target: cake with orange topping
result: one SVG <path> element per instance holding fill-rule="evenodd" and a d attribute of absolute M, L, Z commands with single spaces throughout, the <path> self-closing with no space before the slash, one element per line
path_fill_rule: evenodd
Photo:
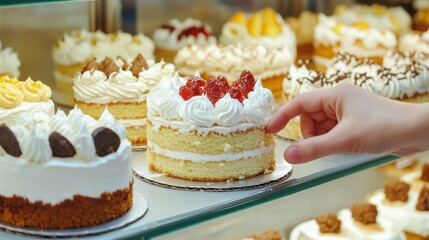
<path fill-rule="evenodd" d="M 246 46 L 239 44 L 233 44 L 229 45 L 220 45 L 198 46 L 194 45 L 182 48 L 178 53 L 175 59 L 175 64 L 180 73 L 185 76 L 191 76 L 198 70 L 202 77 L 206 79 L 221 75 L 230 80 L 230 83 L 239 78 L 242 71 L 248 69 L 256 76 L 261 78 L 263 86 L 271 90 L 276 100 L 280 103 L 282 91 L 282 79 L 286 76 L 288 69 L 293 63 L 294 59 L 288 47 L 274 48 L 268 48 L 260 44 L 256 45 L 250 45 Z"/>
<path fill-rule="evenodd" d="M 172 19 L 167 23 L 162 25 L 154 31 L 153 38 L 155 42 L 156 47 L 155 52 L 156 57 L 158 61 L 163 60 L 168 62 L 173 63 L 175 57 L 178 50 L 183 47 L 190 45 L 195 45 L 202 46 L 212 44 L 216 44 L 217 41 L 215 37 L 213 36 L 211 28 L 207 25 L 196 19 L 189 18 L 183 21 L 179 21 L 178 19 Z"/>
<path fill-rule="evenodd" d="M 10 48 L 6 48 L 2 49 L 2 45 L 0 41 L 0 76 L 7 75 L 11 77 L 15 77 L 18 78 L 20 74 L 19 68 L 21 64 L 21 63 L 16 52 L 15 52 Z"/>
<path fill-rule="evenodd" d="M 0 182 L 0 222 L 23 228 L 40 229 L 66 229 L 88 227 L 98 225 L 119 217 L 126 213 L 132 207 L 132 187 L 133 183 L 131 149 L 130 144 L 125 138 L 125 130 L 106 110 L 98 121 L 84 115 L 78 108 L 70 111 L 68 116 L 60 109 L 55 116 L 44 115 L 37 118 L 27 114 L 18 114 L 13 124 L 0 124 Z"/>
<path fill-rule="evenodd" d="M 87 64 L 74 79 L 74 97 L 76 105 L 86 114 L 94 118 L 98 119 L 106 107 L 119 122 L 124 125 L 127 131 L 127 139 L 131 141 L 133 145 L 141 145 L 146 143 L 146 121 L 147 113 L 146 98 L 149 91 L 155 86 L 167 78 L 173 76 L 175 69 L 174 65 L 163 62 L 155 63 L 153 60 L 148 62 L 139 54 L 134 60 L 130 60 L 106 58 L 102 61 L 91 60 Z"/>
<path fill-rule="evenodd" d="M 51 89 L 40 81 L 35 82 L 29 78 L 25 81 L 19 81 L 18 79 L 7 76 L 0 76 L 0 123 L 10 124 L 14 123 L 18 115 L 22 113 L 30 115 L 36 115 L 40 112 L 50 115 L 54 115 L 54 103 L 50 100 L 51 94 Z"/>
<path fill-rule="evenodd" d="M 426 0 L 414 0 L 413 3 L 414 8 L 417 10 L 417 13 L 414 15 L 413 20 L 414 21 L 413 26 L 415 30 L 420 31 L 427 31 L 429 28 L 429 2 Z"/>
<path fill-rule="evenodd" d="M 190 77 L 186 85 L 182 85 L 177 77 L 167 83 L 154 88 L 148 95 L 148 114 L 147 131 L 148 147 L 146 155 L 150 169 L 164 174 L 168 176 L 197 181 L 224 181 L 248 178 L 270 172 L 275 168 L 274 149 L 274 136 L 265 132 L 264 127 L 269 117 L 274 113 L 275 107 L 274 99 L 270 90 L 263 88 L 260 80 L 256 81 L 250 71 L 243 71 L 239 79 L 230 85 L 225 77 L 219 76 L 206 81 L 197 76 Z"/>
<path fill-rule="evenodd" d="M 223 25 L 221 34 L 219 38 L 219 41 L 224 44 L 230 44 L 239 43 L 243 45 L 251 45 L 260 44 L 268 48 L 281 48 L 286 46 L 294 59 L 296 56 L 296 38 L 294 33 L 291 29 L 288 24 L 285 23 L 282 17 L 271 8 L 266 8 L 262 10 L 251 14 L 247 14 L 243 12 L 238 12 L 233 15 L 228 22 Z"/>
<path fill-rule="evenodd" d="M 314 53 L 313 60 L 318 70 L 324 72 L 330 59 L 334 58 L 338 53 L 343 52 L 348 53 L 360 59 L 368 58 L 380 64 L 383 62 L 383 57 L 387 52 L 389 50 L 394 49 L 397 45 L 397 40 L 395 35 L 392 31 L 386 30 L 382 30 L 372 27 L 365 21 L 356 22 L 351 25 L 346 24 L 338 20 L 334 17 L 328 17 L 320 13 L 319 20 L 315 28 L 314 37 Z"/>
<path fill-rule="evenodd" d="M 154 43 L 149 38 L 142 34 L 133 35 L 122 32 L 107 34 L 100 31 L 93 32 L 85 30 L 73 31 L 64 34 L 63 38 L 57 41 L 53 48 L 52 54 L 55 66 L 54 76 L 57 89 L 62 93 L 61 102 L 72 106 L 72 98 L 67 100 L 65 96 L 72 95 L 73 78 L 80 70 L 86 62 L 93 58 L 102 59 L 106 57 L 116 58 L 121 57 L 125 59 L 135 58 L 138 54 L 142 54 L 146 59 L 154 59 Z"/>

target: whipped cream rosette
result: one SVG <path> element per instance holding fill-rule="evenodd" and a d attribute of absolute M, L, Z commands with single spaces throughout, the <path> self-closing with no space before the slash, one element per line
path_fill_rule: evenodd
<path fill-rule="evenodd" d="M 5 75 L 18 78 L 20 75 L 20 71 L 19 69 L 21 65 L 21 63 L 18 57 L 17 53 L 16 53 L 10 48 L 6 48 L 2 49 L 2 45 L 0 41 L 0 76 Z"/>
<path fill-rule="evenodd" d="M 141 145 L 146 143 L 146 120 L 147 112 L 146 101 L 147 95 L 154 87 L 173 75 L 175 71 L 174 65 L 165 63 L 163 61 L 156 63 L 152 60 L 147 61 L 139 54 L 134 60 L 126 60 L 118 58 L 116 61 L 108 57 L 102 61 L 91 60 L 76 76 L 73 88 L 74 92 L 74 98 L 77 105 L 83 112 L 95 118 L 99 118 L 106 107 L 108 107 L 113 116 L 127 128 L 127 138 L 135 145 Z"/>
<path fill-rule="evenodd" d="M 67 115 L 61 109 L 54 115 L 39 113 L 36 117 L 22 112 L 16 116 L 14 124 L 0 124 L 0 133 L 2 137 L 0 141 L 0 176 L 2 184 L 0 188 L 0 221 L 20 227 L 27 227 L 41 229 L 61 229 L 93 226 L 118 217 L 125 213 L 132 206 L 132 195 L 131 150 L 130 143 L 125 138 L 125 130 L 121 124 L 116 121 L 110 113 L 106 110 L 98 120 L 92 118 L 83 114 L 79 109 L 75 108 Z M 13 218 L 9 217 L 12 212 Z"/>
<path fill-rule="evenodd" d="M 33 115 L 39 112 L 45 113 L 49 115 L 54 115 L 54 104 L 50 99 L 51 95 L 51 91 L 48 86 L 39 81 L 33 81 L 30 77 L 25 81 L 20 81 L 15 78 L 11 78 L 7 76 L 2 76 L 0 79 L 0 123 L 11 124 L 14 122 L 18 114 L 23 113 Z"/>
<path fill-rule="evenodd" d="M 175 19 L 170 20 L 168 23 L 162 25 L 155 30 L 153 34 L 153 38 L 155 42 L 156 48 L 155 53 L 158 61 L 162 59 L 168 62 L 173 62 L 177 51 L 183 47 L 190 45 L 195 45 L 200 46 L 212 44 L 216 44 L 217 40 L 212 34 L 211 28 L 207 25 L 198 20 L 190 18 L 185 19 L 187 20 L 182 21 Z"/>
<path fill-rule="evenodd" d="M 203 181 L 222 181 L 248 178 L 274 169 L 274 136 L 265 132 L 264 127 L 268 118 L 275 112 L 275 103 L 271 91 L 263 87 L 260 80 L 256 81 L 250 71 L 243 71 L 239 79 L 230 85 L 225 77 L 219 76 L 205 81 L 198 75 L 191 77 L 184 86 L 177 76 L 166 83 L 154 88 L 148 95 L 148 122 L 147 126 L 148 148 L 147 157 L 150 169 L 160 172 L 166 175 L 190 180 Z"/>

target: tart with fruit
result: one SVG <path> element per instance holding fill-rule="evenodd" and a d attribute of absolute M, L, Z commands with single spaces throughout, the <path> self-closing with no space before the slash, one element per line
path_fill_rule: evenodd
<path fill-rule="evenodd" d="M 167 23 L 162 25 L 154 31 L 153 37 L 156 47 L 155 52 L 156 58 L 159 62 L 162 59 L 167 62 L 173 63 L 177 51 L 181 48 L 188 45 L 203 45 L 214 44 L 217 42 L 216 38 L 212 35 L 212 31 L 210 27 L 202 23 L 201 21 L 189 18 L 183 21 L 179 21 L 178 19 L 173 19 Z"/>
<path fill-rule="evenodd" d="M 172 177 L 197 181 L 224 181 L 248 178 L 270 172 L 275 168 L 274 151 L 274 136 L 265 132 L 264 127 L 269 117 L 274 113 L 275 103 L 271 91 L 263 87 L 260 80 L 256 81 L 253 75 L 248 71 L 243 71 L 239 79 L 230 85 L 225 77 L 219 76 L 205 80 L 196 75 L 188 79 L 185 85 L 181 84 L 177 76 L 167 83 L 156 87 L 148 95 L 148 111 L 147 134 L 148 144 L 147 157 L 150 169 Z"/>
<path fill-rule="evenodd" d="M 251 14 L 247 14 L 243 12 L 238 12 L 233 15 L 228 22 L 223 25 L 220 37 L 220 42 L 224 44 L 229 44 L 240 43 L 243 45 L 250 45 L 261 44 L 268 48 L 280 48 L 286 46 L 294 58 L 296 57 L 296 40 L 295 35 L 287 23 L 285 23 L 282 17 L 271 8 L 266 8 L 262 10 Z"/>

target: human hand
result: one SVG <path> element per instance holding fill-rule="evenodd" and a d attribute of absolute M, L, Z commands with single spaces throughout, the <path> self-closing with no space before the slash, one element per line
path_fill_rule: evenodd
<path fill-rule="evenodd" d="M 299 95 L 280 108 L 266 126 L 266 131 L 272 133 L 277 132 L 284 128 L 287 123 L 296 116 L 300 116 L 301 131 L 304 139 L 291 145 L 285 150 L 284 157 L 289 163 L 303 163 L 332 154 L 345 153 L 368 153 L 372 154 L 387 153 L 398 155 L 407 155 L 429 149 L 429 125 L 427 119 L 429 111 L 428 105 L 422 104 L 413 104 L 390 100 L 368 92 L 350 84 L 342 84 L 336 87 Z"/>

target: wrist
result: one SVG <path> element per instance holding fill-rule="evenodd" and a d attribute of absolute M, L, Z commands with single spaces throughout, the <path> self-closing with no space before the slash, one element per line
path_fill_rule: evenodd
<path fill-rule="evenodd" d="M 429 150 L 429 102 L 424 104 L 412 104 L 410 113 L 402 116 L 406 119 L 409 117 L 409 121 L 406 122 L 404 126 L 407 130 L 404 134 L 404 138 L 407 142 L 403 143 L 406 145 L 417 148 L 423 150 Z M 401 115 L 404 113 L 400 113 Z"/>

